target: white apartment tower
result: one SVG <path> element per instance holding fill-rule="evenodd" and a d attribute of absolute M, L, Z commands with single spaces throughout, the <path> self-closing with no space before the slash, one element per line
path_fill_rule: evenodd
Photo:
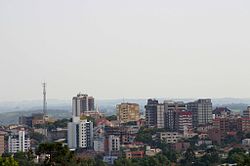
<path fill-rule="evenodd" d="M 25 131 L 19 131 L 14 133 L 13 133 L 9 136 L 8 141 L 8 151 L 9 153 L 26 152 L 30 149 L 30 138 L 26 135 Z"/>
<path fill-rule="evenodd" d="M 68 124 L 68 130 L 67 134 L 68 140 L 68 147 L 72 149 L 83 148 L 89 149 L 93 147 L 93 123 L 86 120 L 80 120 L 80 117 L 73 117 L 73 121 L 69 123 Z"/>

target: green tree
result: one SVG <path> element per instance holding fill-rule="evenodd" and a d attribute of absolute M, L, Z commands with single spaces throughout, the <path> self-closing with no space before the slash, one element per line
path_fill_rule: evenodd
<path fill-rule="evenodd" d="M 218 164 L 220 160 L 218 151 L 214 148 L 211 148 L 206 150 L 206 155 L 201 158 L 199 162 L 203 163 L 207 165 L 218 165 Z"/>
<path fill-rule="evenodd" d="M 188 166 L 194 165 L 192 164 L 198 161 L 197 160 L 195 156 L 195 154 L 193 150 L 193 149 L 190 148 L 188 149 L 187 150 L 184 154 L 184 158 L 181 162 L 181 165 Z"/>
<path fill-rule="evenodd" d="M 13 157 L 0 157 L 0 166 L 19 166 L 18 162 L 16 161 L 15 160 Z"/>
<path fill-rule="evenodd" d="M 18 165 L 25 166 L 33 166 L 35 165 L 34 161 L 35 157 L 32 151 L 32 150 L 27 151 L 29 152 L 16 152 L 18 153 L 14 154 L 14 159 L 20 164 Z"/>
<path fill-rule="evenodd" d="M 54 165 L 59 164 L 62 166 L 66 166 L 70 165 L 73 160 L 74 156 L 72 152 L 70 152 L 67 146 L 62 146 L 62 144 L 60 143 L 42 143 L 44 144 L 40 144 L 38 148 L 36 153 L 39 155 L 44 154 L 51 156 L 44 161 L 44 165 Z"/>
<path fill-rule="evenodd" d="M 131 160 L 123 158 L 120 158 L 116 160 L 115 159 L 114 166 L 133 166 L 133 164 Z"/>
<path fill-rule="evenodd" d="M 237 163 L 238 166 L 249 166 L 250 164 L 250 158 L 249 154 L 247 155 L 243 149 L 239 148 L 234 148 L 234 149 L 230 151 L 228 156 L 227 161 L 229 163 L 233 163 L 231 164 Z"/>

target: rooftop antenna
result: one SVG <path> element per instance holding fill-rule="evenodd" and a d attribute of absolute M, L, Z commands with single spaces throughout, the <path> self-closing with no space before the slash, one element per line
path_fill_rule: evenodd
<path fill-rule="evenodd" d="M 48 124 L 46 124 L 48 116 L 47 113 L 47 106 L 46 91 L 46 84 L 47 86 L 46 82 L 44 82 L 42 83 L 43 91 L 43 119 L 44 125 L 43 123 L 44 132 L 44 136 L 45 136 L 43 141 L 46 142 L 47 133 L 47 129 L 46 125 Z"/>
<path fill-rule="evenodd" d="M 46 93 L 46 82 L 44 82 L 42 83 L 43 89 L 43 110 L 44 116 L 47 116 L 47 106 Z"/>

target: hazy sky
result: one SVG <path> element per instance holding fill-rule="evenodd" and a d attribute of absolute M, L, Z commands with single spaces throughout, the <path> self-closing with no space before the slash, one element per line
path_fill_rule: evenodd
<path fill-rule="evenodd" d="M 46 80 L 48 84 L 48 98 L 69 99 L 79 91 L 88 93 L 99 99 L 112 98 L 183 97 L 250 97 L 250 0 L 244 0 L 66 0 L 0 0 L 0 101 L 9 100 L 41 99 L 41 81 Z"/>

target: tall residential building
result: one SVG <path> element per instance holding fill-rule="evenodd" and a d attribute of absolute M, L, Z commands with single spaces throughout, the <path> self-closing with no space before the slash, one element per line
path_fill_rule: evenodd
<path fill-rule="evenodd" d="M 139 104 L 131 103 L 120 103 L 122 104 L 118 104 L 116 107 L 117 114 L 117 118 L 120 123 L 126 123 L 132 121 L 138 121 L 140 118 L 140 111 Z"/>
<path fill-rule="evenodd" d="M 87 111 L 93 111 L 95 110 L 95 106 L 94 99 L 93 97 L 89 96 L 86 94 L 80 94 L 80 93 L 75 97 L 73 97 L 72 102 L 72 110 L 73 116 L 80 116 L 82 112 L 83 113 Z"/>
<path fill-rule="evenodd" d="M 165 116 L 164 120 L 165 118 L 165 128 L 170 131 L 178 131 L 178 121 L 177 112 L 179 111 L 186 110 L 187 108 L 185 103 L 183 102 L 168 101 L 164 101 L 164 106 Z"/>
<path fill-rule="evenodd" d="M 5 141 L 4 137 L 5 139 L 5 134 L 0 132 L 0 155 L 1 157 L 4 152 L 5 150 Z"/>
<path fill-rule="evenodd" d="M 165 120 L 165 118 L 164 114 L 165 116 L 164 112 L 165 112 L 164 108 L 164 104 L 158 104 L 157 107 L 157 114 L 156 118 L 157 116 L 156 120 L 157 120 L 156 126 L 159 130 L 160 129 L 165 127 L 165 122 L 164 124 Z"/>
<path fill-rule="evenodd" d="M 243 118 L 250 118 L 250 106 L 248 106 L 246 111 L 245 109 L 243 112 Z"/>
<path fill-rule="evenodd" d="M 176 122 L 177 122 L 176 125 L 177 131 L 182 132 L 184 132 L 185 129 L 192 129 L 193 125 L 192 127 L 192 112 L 184 110 L 180 110 L 176 112 L 176 119 L 177 117 Z"/>
<path fill-rule="evenodd" d="M 95 110 L 95 106 L 94 97 L 90 96 L 88 98 L 88 111 L 94 111 Z"/>
<path fill-rule="evenodd" d="M 30 149 L 31 145 L 30 147 L 30 139 L 27 135 L 25 131 L 19 131 L 14 133 L 13 133 L 9 136 L 8 141 L 8 149 L 9 153 L 26 152 Z"/>
<path fill-rule="evenodd" d="M 148 99 L 147 104 L 146 106 L 145 104 L 145 110 L 146 126 L 149 127 L 157 127 L 157 117 L 158 103 L 159 105 L 158 100 L 152 99 Z"/>
<path fill-rule="evenodd" d="M 93 148 L 93 123 L 86 120 L 80 120 L 80 117 L 73 117 L 73 118 L 72 122 L 68 123 L 68 130 L 67 134 L 68 140 L 68 147 L 72 149 L 84 148 L 89 149 Z"/>
<path fill-rule="evenodd" d="M 212 104 L 211 99 L 200 99 L 194 102 L 191 102 L 187 104 L 188 110 L 192 112 L 193 120 L 193 126 L 196 127 L 200 125 L 206 125 L 212 123 Z"/>

